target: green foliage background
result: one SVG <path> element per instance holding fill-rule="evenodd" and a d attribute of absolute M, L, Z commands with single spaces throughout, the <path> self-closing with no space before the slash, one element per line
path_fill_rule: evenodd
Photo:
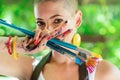
<path fill-rule="evenodd" d="M 95 0 L 79 0 L 80 4 L 81 4 L 79 7 L 81 10 L 83 14 L 83 22 L 80 28 L 78 28 L 78 33 L 80 33 L 82 38 L 82 41 L 80 47 L 90 50 L 96 53 L 98 53 L 102 55 L 104 59 L 108 60 L 120 68 L 120 31 L 120 1 L 115 0 L 98 0 L 95 2 L 94 2 Z M 6 20 L 19 26 L 30 30 L 34 30 L 36 27 L 34 15 L 33 10 L 33 1 L 31 0 L 18 0 L 20 1 L 14 0 L 0 0 L 0 18 Z M 25 36 L 24 34 L 18 31 L 7 27 L 3 25 L 0 25 L 0 36 L 7 36 L 12 35 Z M 116 1 L 116 3 L 114 2 Z"/>

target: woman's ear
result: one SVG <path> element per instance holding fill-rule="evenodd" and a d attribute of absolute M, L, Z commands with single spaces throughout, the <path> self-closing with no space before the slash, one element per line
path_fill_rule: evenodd
<path fill-rule="evenodd" d="M 76 22 L 76 27 L 79 27 L 82 23 L 82 13 L 79 9 L 76 13 L 76 18 L 75 16 Z"/>

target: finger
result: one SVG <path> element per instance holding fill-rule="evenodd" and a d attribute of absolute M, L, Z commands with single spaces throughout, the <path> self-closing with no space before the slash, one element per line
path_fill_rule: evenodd
<path fill-rule="evenodd" d="M 27 43 L 28 42 L 30 37 L 26 36 L 24 40 L 23 39 L 23 43 Z"/>
<path fill-rule="evenodd" d="M 36 46 L 39 42 L 38 41 L 41 36 L 41 30 L 37 30 L 35 35 L 34 38 L 34 43 Z"/>
<path fill-rule="evenodd" d="M 36 32 L 36 35 L 35 35 L 35 42 L 34 43 L 35 45 L 38 45 L 38 43 L 40 44 L 41 40 L 47 36 L 49 36 L 47 38 L 48 41 L 50 38 L 56 37 L 58 35 L 61 33 L 62 29 L 61 29 L 61 26 L 63 27 L 65 27 L 62 25 L 58 27 L 57 29 L 54 30 L 50 34 L 49 31 L 47 31 L 46 29 L 40 33 L 40 31 L 39 30 Z M 65 22 L 64 22 L 65 25 Z M 62 24 L 63 24 L 63 23 Z"/>
<path fill-rule="evenodd" d="M 26 46 L 31 42 L 32 38 L 30 37 L 26 37 L 22 44 L 23 44 L 24 48 Z"/>
<path fill-rule="evenodd" d="M 50 33 L 49 35 L 46 36 L 44 35 L 41 37 L 41 39 L 39 40 L 39 46 L 43 46 L 46 45 L 47 41 L 50 40 L 51 38 L 55 38 L 56 36 L 59 36 L 61 34 L 62 37 L 65 36 L 68 34 L 72 31 L 72 29 L 65 30 L 64 28 L 67 27 L 67 23 L 63 23 L 61 26 L 59 26 L 60 27 L 53 31 L 53 32 Z M 62 32 L 62 26 L 64 30 L 63 30 L 63 32 Z M 67 28 L 66 28 L 67 29 Z M 63 33 L 63 34 L 62 34 Z"/>
<path fill-rule="evenodd" d="M 65 21 L 65 22 L 61 24 L 58 28 L 55 29 L 48 35 L 47 40 L 51 40 L 50 39 L 55 37 L 63 33 L 69 29 L 68 25 L 68 21 Z"/>
<path fill-rule="evenodd" d="M 29 51 L 31 51 L 37 48 L 37 44 L 36 46 L 32 41 L 30 44 L 26 46 L 26 49 Z"/>
<path fill-rule="evenodd" d="M 45 36 L 43 37 L 42 37 L 41 41 L 39 43 L 39 48 L 41 45 L 41 47 L 46 45 L 47 41 L 48 41 L 46 36 Z"/>
<path fill-rule="evenodd" d="M 27 44 L 31 44 L 29 43 L 33 42 L 33 38 L 30 38 L 27 43 Z"/>
<path fill-rule="evenodd" d="M 34 40 L 37 40 L 38 39 L 41 32 L 41 30 L 37 29 L 39 30 L 35 30 L 35 33 Z"/>
<path fill-rule="evenodd" d="M 26 47 L 30 50 L 28 51 L 38 51 L 36 50 L 40 51 L 46 49 L 47 46 L 45 46 L 47 41 L 46 38 L 46 36 L 40 38 L 42 39 L 38 41 L 40 42 L 36 45 L 33 43 L 32 43 L 28 46 Z"/>
<path fill-rule="evenodd" d="M 50 34 L 46 36 L 44 33 L 45 33 L 39 30 L 36 31 L 36 34 L 34 38 L 34 40 L 37 40 L 37 43 L 36 46 L 38 46 L 41 48 L 42 47 L 45 46 L 48 40 L 50 40 L 51 38 L 53 38 L 61 34 L 64 33 L 64 37 L 67 34 L 67 32 L 65 32 L 66 31 L 70 29 L 68 28 L 68 22 L 66 21 L 60 25 L 59 27 L 52 31 Z M 69 31 L 68 31 L 69 32 Z M 65 32 L 65 33 L 64 32 Z M 65 33 L 66 33 L 66 34 Z M 38 44 L 39 43 L 39 44 Z M 36 47 L 35 48 L 36 48 Z"/>
<path fill-rule="evenodd" d="M 69 29 L 62 34 L 56 37 L 58 39 L 62 40 L 72 32 L 72 29 Z M 46 47 L 47 47 L 46 44 L 48 40 L 46 38 L 48 37 L 43 37 L 39 44 L 39 48 L 42 49 Z"/>
<path fill-rule="evenodd" d="M 62 40 L 63 39 L 72 32 L 72 29 L 68 29 L 67 31 L 60 35 L 54 38 L 56 38 Z M 47 42 L 48 41 L 46 36 L 45 36 L 43 37 L 42 38 L 42 39 L 39 44 L 39 46 L 45 46 Z"/>
<path fill-rule="evenodd" d="M 43 39 L 47 36 L 43 33 L 45 32 L 42 32 L 41 35 L 38 40 L 38 43 L 40 43 L 42 39 Z"/>
<path fill-rule="evenodd" d="M 59 26 L 50 33 L 50 32 L 45 29 L 44 31 L 39 31 L 39 29 L 36 33 L 35 38 L 35 42 L 34 42 L 36 46 L 39 42 L 40 44 L 40 40 L 41 41 L 43 37 L 48 36 L 47 39 L 47 40 L 51 40 L 49 39 L 53 38 L 66 31 L 67 28 L 64 28 L 67 26 L 68 22 L 69 21 L 64 21 L 63 24 L 62 22 L 60 26 Z"/>
<path fill-rule="evenodd" d="M 62 40 L 66 38 L 73 30 L 72 29 L 68 29 L 67 31 L 60 35 L 55 38 Z"/>

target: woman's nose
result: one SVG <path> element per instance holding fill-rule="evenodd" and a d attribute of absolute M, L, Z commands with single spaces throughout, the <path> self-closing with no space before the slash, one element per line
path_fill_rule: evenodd
<path fill-rule="evenodd" d="M 48 31 L 52 31 L 53 30 L 53 26 L 51 24 L 47 24 L 45 29 Z"/>

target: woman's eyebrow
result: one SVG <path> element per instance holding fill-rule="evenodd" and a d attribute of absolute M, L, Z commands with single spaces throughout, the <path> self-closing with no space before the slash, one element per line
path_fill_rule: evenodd
<path fill-rule="evenodd" d="M 49 18 L 51 19 L 55 17 L 61 16 L 63 15 L 56 14 L 52 16 Z"/>
<path fill-rule="evenodd" d="M 44 20 L 41 18 L 36 18 L 36 20 Z"/>
<path fill-rule="evenodd" d="M 51 19 L 55 17 L 61 16 L 63 15 L 56 14 L 52 16 L 49 18 Z M 41 18 L 36 18 L 36 20 L 44 20 Z"/>

